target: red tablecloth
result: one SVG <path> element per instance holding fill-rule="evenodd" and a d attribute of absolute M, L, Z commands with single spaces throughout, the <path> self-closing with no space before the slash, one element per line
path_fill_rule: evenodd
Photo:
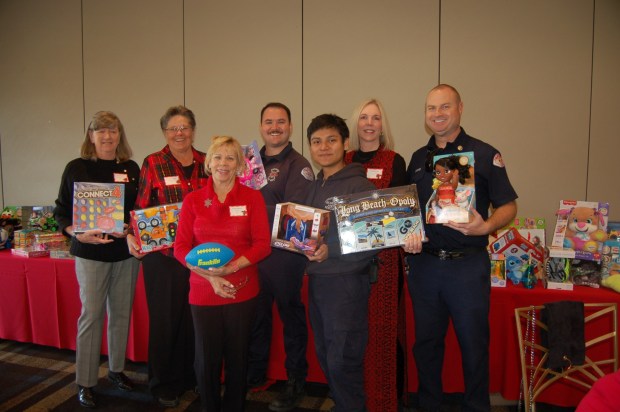
<path fill-rule="evenodd" d="M 75 349 L 75 339 L 80 306 L 77 281 L 75 277 L 73 261 L 44 258 L 24 258 L 12 256 L 9 251 L 0 251 L 0 338 L 70 349 Z M 520 366 L 514 315 L 514 308 L 562 300 L 574 300 L 586 302 L 620 302 L 620 294 L 604 289 L 594 289 L 586 287 L 575 287 L 574 291 L 545 290 L 540 285 L 531 291 L 522 287 L 510 285 L 506 288 L 494 288 L 491 293 L 490 392 L 501 393 L 504 398 L 514 400 L 519 399 L 520 383 Z M 147 361 L 148 318 L 142 273 L 137 284 L 126 357 L 135 361 Z M 444 391 L 450 393 L 463 391 L 463 384 L 460 353 L 453 330 L 450 328 L 447 336 L 444 374 Z M 273 341 L 268 376 L 280 380 L 286 379 L 281 321 L 274 312 Z M 539 400 L 563 406 L 575 406 L 584 394 L 582 390 L 564 383 L 557 383 Z M 415 339 L 413 331 L 413 315 L 410 302 L 407 295 L 408 379 L 408 388 L 411 393 L 417 391 L 416 369 L 411 354 L 411 348 Z M 308 354 L 309 368 L 308 381 L 326 382 L 316 359 L 313 340 L 311 332 Z M 307 300 L 307 278 L 304 282 L 303 299 Z M 108 353 L 104 334 L 102 353 Z"/>

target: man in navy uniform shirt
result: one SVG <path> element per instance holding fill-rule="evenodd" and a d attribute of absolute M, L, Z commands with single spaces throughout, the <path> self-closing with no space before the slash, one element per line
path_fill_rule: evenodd
<path fill-rule="evenodd" d="M 411 241 L 404 247 L 406 251 L 414 253 L 408 257 L 409 268 L 408 284 L 413 304 L 415 321 L 415 341 L 413 352 L 418 372 L 420 406 L 423 410 L 438 411 L 442 400 L 442 371 L 445 346 L 444 339 L 451 318 L 460 345 L 465 386 L 462 411 L 489 411 L 489 326 L 488 322 L 490 291 L 490 263 L 487 251 L 488 234 L 512 221 L 517 211 L 516 201 L 517 195 L 510 182 L 500 153 L 492 146 L 468 135 L 460 125 L 463 103 L 456 88 L 441 83 L 427 94 L 425 110 L 426 124 L 433 134 L 426 145 L 413 153 L 408 169 L 409 182 L 417 185 L 420 203 L 424 207 L 433 193 L 433 156 L 474 152 L 476 208 L 470 211 L 469 223 L 425 224 L 427 242 Z M 489 216 L 489 206 L 494 212 Z"/>
<path fill-rule="evenodd" d="M 248 385 L 252 388 L 265 387 L 272 331 L 272 308 L 274 300 L 283 324 L 284 344 L 286 354 L 285 367 L 287 371 L 288 382 L 283 391 L 269 406 L 272 411 L 288 411 L 294 409 L 304 397 L 304 389 L 308 366 L 306 359 L 307 340 L 308 340 L 305 307 L 300 298 L 306 260 L 303 255 L 275 248 L 271 248 L 273 253 L 258 264 L 261 289 L 257 314 L 251 341 L 248 374 Z M 314 173 L 308 160 L 296 151 L 289 140 L 292 130 L 292 126 L 289 108 L 281 103 L 268 103 L 261 111 L 261 119 L 260 130 L 264 143 L 260 153 L 267 177 L 268 184 L 261 189 L 267 208 L 270 226 L 272 228 L 276 204 L 285 202 L 302 203 L 314 179 Z"/>

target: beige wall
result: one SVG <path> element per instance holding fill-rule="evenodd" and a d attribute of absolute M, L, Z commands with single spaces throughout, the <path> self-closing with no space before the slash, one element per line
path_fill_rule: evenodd
<path fill-rule="evenodd" d="M 619 169 L 615 161 L 620 145 L 612 127 L 617 111 L 615 101 L 620 92 L 620 51 L 620 3 L 616 0 L 527 0 L 516 2 L 505 0 L 387 0 L 381 3 L 369 0 L 270 0 L 254 1 L 152 0 L 148 1 L 0 0 L 0 126 L 3 205 L 53 204 L 64 165 L 78 155 L 85 124 L 96 110 L 114 110 L 124 122 L 137 161 L 165 145 L 157 121 L 169 105 L 185 104 L 196 112 L 198 124 L 196 147 L 205 149 L 214 134 L 232 134 L 245 143 L 258 138 L 259 109 L 268 101 L 283 101 L 293 109 L 294 147 L 304 151 L 305 128 L 314 115 L 331 111 L 347 118 L 361 99 L 374 96 L 384 101 L 396 140 L 396 148 L 408 162 L 411 152 L 428 141 L 422 116 L 425 93 L 439 81 L 451 83 L 461 91 L 465 105 L 463 124 L 467 131 L 501 149 L 519 196 L 520 215 L 544 216 L 552 227 L 558 199 L 566 198 L 610 201 L 612 220 L 620 220 Z"/>

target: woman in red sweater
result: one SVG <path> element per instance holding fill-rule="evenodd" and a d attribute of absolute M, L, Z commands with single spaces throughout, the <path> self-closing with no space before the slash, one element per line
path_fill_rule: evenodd
<path fill-rule="evenodd" d="M 255 312 L 256 299 L 259 289 L 257 263 L 270 253 L 270 236 L 266 209 L 262 194 L 239 183 L 237 176 L 243 173 L 246 166 L 240 144 L 234 138 L 226 136 L 216 136 L 207 152 L 206 165 L 207 172 L 210 176 L 206 186 L 187 195 L 183 202 L 175 244 L 174 256 L 185 266 L 185 257 L 192 248 L 205 242 L 217 242 L 231 248 L 235 255 L 228 264 L 219 268 L 204 269 L 191 266 L 189 302 L 191 306 L 195 332 L 195 368 L 203 411 L 243 411 L 246 394 L 246 377 L 249 341 Z M 224 363 L 225 391 L 222 399 L 221 394 L 221 376 Z"/>

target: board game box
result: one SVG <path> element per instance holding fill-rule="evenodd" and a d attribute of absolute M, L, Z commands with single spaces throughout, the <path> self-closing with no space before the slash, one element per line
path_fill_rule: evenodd
<path fill-rule="evenodd" d="M 340 196 L 335 198 L 335 212 L 342 254 L 354 253 L 367 250 L 387 248 L 402 245 L 410 234 L 418 233 L 424 238 L 424 231 L 416 185 L 408 185 Z"/>
<path fill-rule="evenodd" d="M 82 233 L 88 230 L 99 229 L 104 233 L 123 233 L 124 229 L 124 184 L 108 183 L 76 182 L 74 184 L 73 209 L 73 229 L 74 233 Z"/>
<path fill-rule="evenodd" d="M 182 203 L 173 203 L 142 209 L 134 210 L 130 212 L 133 231 L 135 236 L 139 240 L 140 252 L 146 253 L 173 247 L 178 225 L 178 220 Z"/>

